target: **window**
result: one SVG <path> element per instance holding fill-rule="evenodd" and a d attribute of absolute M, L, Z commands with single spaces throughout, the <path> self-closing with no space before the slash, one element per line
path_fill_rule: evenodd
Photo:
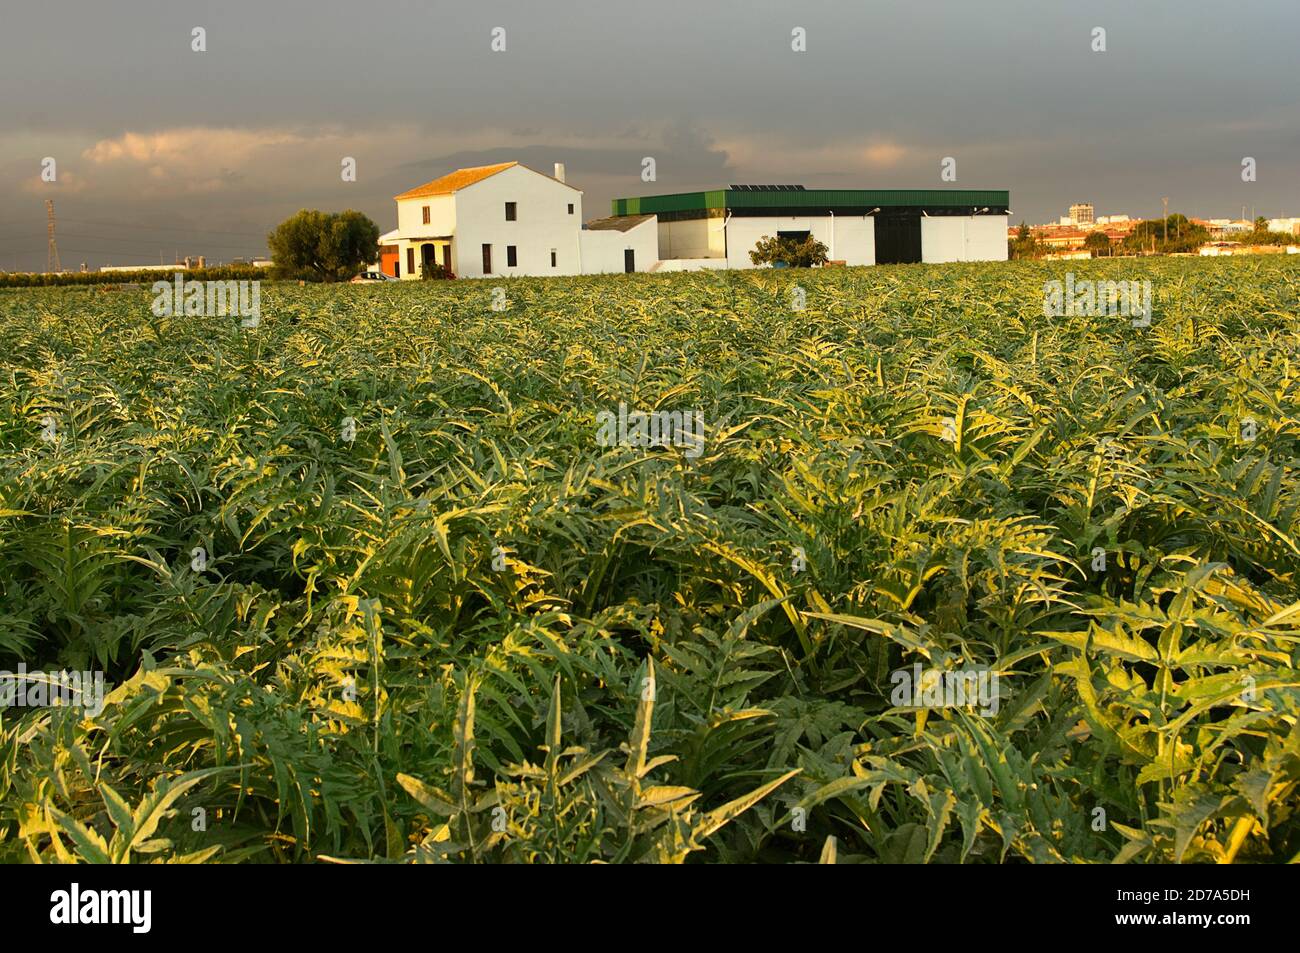
<path fill-rule="evenodd" d="M 426 205 L 422 210 L 423 224 L 428 225 L 431 221 L 430 207 Z"/>
<path fill-rule="evenodd" d="M 492 265 L 491 250 L 492 246 L 489 244 L 482 244 L 482 270 L 484 275 L 488 275 L 492 273 Z"/>
<path fill-rule="evenodd" d="M 513 245 L 507 245 L 507 267 L 517 267 L 517 247 Z"/>
<path fill-rule="evenodd" d="M 517 202 L 505 202 L 505 221 L 517 221 Z"/>
<path fill-rule="evenodd" d="M 569 203 L 567 208 L 570 215 L 574 214 L 574 203 Z"/>
<path fill-rule="evenodd" d="M 556 249 L 550 249 L 550 263 L 553 268 L 557 267 L 557 253 Z"/>
<path fill-rule="evenodd" d="M 414 256 L 414 251 L 413 247 L 407 247 L 407 275 L 414 275 L 415 271 Z"/>

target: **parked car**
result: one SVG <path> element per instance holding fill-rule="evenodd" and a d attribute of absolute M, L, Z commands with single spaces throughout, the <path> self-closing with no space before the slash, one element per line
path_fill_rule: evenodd
<path fill-rule="evenodd" d="M 376 271 L 367 271 L 353 277 L 349 283 L 375 283 L 389 281 L 396 281 L 397 279 L 382 272 Z"/>

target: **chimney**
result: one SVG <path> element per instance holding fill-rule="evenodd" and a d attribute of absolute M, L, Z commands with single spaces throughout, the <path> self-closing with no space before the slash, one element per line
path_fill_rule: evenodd
<path fill-rule="evenodd" d="M 565 182 L 565 167 L 563 163 L 558 162 L 554 164 L 554 178 L 563 183 Z"/>

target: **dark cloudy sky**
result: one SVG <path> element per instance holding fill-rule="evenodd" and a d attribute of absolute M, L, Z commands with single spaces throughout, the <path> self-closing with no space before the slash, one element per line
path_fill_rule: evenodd
<path fill-rule="evenodd" d="M 386 230 L 396 225 L 392 195 L 458 166 L 516 159 L 545 171 L 564 160 L 570 182 L 583 189 L 586 218 L 605 215 L 612 197 L 717 187 L 737 182 L 892 188 L 938 186 L 941 158 L 957 158 L 957 188 L 1008 188 L 1015 220 L 1057 218 L 1072 201 L 1092 201 L 1100 214 L 1158 215 L 1165 194 L 1172 209 L 1207 217 L 1300 215 L 1300 0 L 798 0 L 518 0 L 348 0 L 165 0 L 0 0 L 0 268 L 44 268 L 46 257 L 44 198 L 55 199 L 63 266 L 151 263 L 189 253 L 219 259 L 262 252 L 266 230 L 300 207 L 359 208 Z M 359 181 L 345 184 L 339 174 L 342 156 L 356 157 Z M 643 156 L 657 161 L 658 182 L 640 181 Z M 207 53 L 191 52 L 191 29 L 207 30 Z M 41 161 L 56 158 L 58 182 L 41 182 Z M 1240 180 L 1245 155 L 1259 163 L 1256 183 Z M 491 29 L 506 28 L 506 52 L 491 52 Z M 807 30 L 807 52 L 790 49 L 794 27 Z M 1091 50 L 1093 27 L 1106 29 L 1106 52 Z"/>

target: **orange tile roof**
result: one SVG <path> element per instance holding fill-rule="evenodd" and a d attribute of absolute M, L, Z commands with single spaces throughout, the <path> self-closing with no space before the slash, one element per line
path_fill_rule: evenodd
<path fill-rule="evenodd" d="M 519 164 L 514 161 L 492 165 L 460 169 L 434 180 L 395 196 L 397 200 L 450 194 Z"/>

